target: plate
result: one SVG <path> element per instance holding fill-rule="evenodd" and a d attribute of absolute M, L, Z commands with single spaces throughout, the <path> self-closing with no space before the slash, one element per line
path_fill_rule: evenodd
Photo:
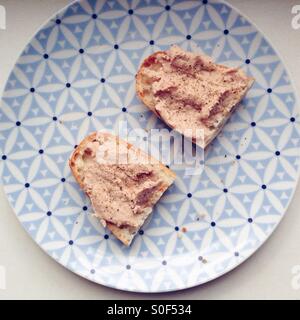
<path fill-rule="evenodd" d="M 4 188 L 10 203 L 22 225 L 38 245 L 63 266 L 90 280 L 111 287 L 136 292 L 162 292 L 187 288 L 204 283 L 225 273 L 237 266 L 258 249 L 273 231 L 283 216 L 294 193 L 299 171 L 299 114 L 289 77 L 279 57 L 262 34 L 242 15 L 225 3 L 209 1 L 81 1 L 73 3 L 55 16 L 39 30 L 24 50 L 13 69 L 4 92 L 0 113 L 1 168 Z M 90 203 L 71 176 L 67 161 L 76 144 L 90 132 L 104 128 L 112 129 L 122 120 L 127 121 L 130 128 L 147 128 L 162 127 L 162 123 L 140 103 L 135 94 L 134 76 L 143 58 L 155 51 L 166 48 L 175 43 L 188 50 L 201 50 L 221 63 L 242 68 L 257 81 L 222 132 L 205 153 L 205 167 L 201 176 L 185 177 L 181 171 L 177 172 L 177 179 L 155 208 L 152 218 L 139 233 L 130 247 L 126 248 L 102 227 L 92 215 Z"/>

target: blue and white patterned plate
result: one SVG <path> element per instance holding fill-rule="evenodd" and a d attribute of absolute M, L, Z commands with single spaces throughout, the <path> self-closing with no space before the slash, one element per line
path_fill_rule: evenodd
<path fill-rule="evenodd" d="M 38 245 L 65 267 L 97 283 L 125 290 L 145 292 L 159 292 L 181 289 L 204 283 L 229 271 L 246 259 L 267 239 L 283 216 L 295 190 L 299 169 L 299 115 L 293 90 L 283 64 L 267 41 L 250 22 L 226 4 L 212 1 L 150 0 L 90 1 L 74 2 L 49 21 L 32 39 L 17 62 L 8 80 L 0 111 L 1 168 L 5 192 L 19 220 Z M 125 248 L 92 217 L 90 203 L 71 176 L 67 161 L 75 145 L 90 132 L 103 128 L 113 129 L 123 118 L 132 127 L 152 128 L 162 124 L 136 99 L 134 76 L 142 60 L 153 51 L 168 48 L 173 42 L 188 50 L 201 50 L 219 62 L 241 67 L 257 81 L 221 134 L 206 152 L 206 166 L 201 177 L 185 178 L 179 170 L 177 180 L 156 207 L 152 219 L 136 237 L 130 248 Z"/>

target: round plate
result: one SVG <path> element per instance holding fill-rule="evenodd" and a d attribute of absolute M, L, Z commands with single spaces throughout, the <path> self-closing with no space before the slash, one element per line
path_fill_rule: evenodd
<path fill-rule="evenodd" d="M 0 111 L 0 130 L 3 182 L 8 199 L 22 225 L 38 245 L 65 267 L 97 283 L 120 289 L 143 292 L 160 292 L 182 289 L 204 283 L 231 270 L 256 251 L 272 232 L 284 214 L 294 192 L 298 176 L 299 152 L 299 127 L 295 96 L 285 69 L 278 56 L 264 37 L 251 23 L 227 4 L 209 1 L 119 1 L 82 1 L 73 3 L 49 21 L 32 39 L 17 62 L 8 80 Z M 173 42 L 188 50 L 201 50 L 212 57 L 218 62 L 241 67 L 257 81 L 223 131 L 205 153 L 206 164 L 202 176 L 186 177 L 178 170 L 177 180 L 155 208 L 151 221 L 138 234 L 130 247 L 126 248 L 102 227 L 92 215 L 90 203 L 73 179 L 68 166 L 68 158 L 78 142 L 91 132 L 103 128 L 112 129 L 122 120 L 126 120 L 131 128 L 154 128 L 163 124 L 140 103 L 135 94 L 135 74 L 142 60 L 154 51 L 168 48 Z"/>

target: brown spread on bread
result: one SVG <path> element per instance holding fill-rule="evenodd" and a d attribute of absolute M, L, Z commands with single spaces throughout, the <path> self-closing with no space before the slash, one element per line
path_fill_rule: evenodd
<path fill-rule="evenodd" d="M 89 197 L 91 201 L 95 216 L 100 219 L 103 225 L 108 227 L 124 244 L 129 245 L 134 235 L 139 229 L 152 211 L 155 204 L 166 190 L 173 182 L 175 178 L 175 174 L 164 166 L 157 160 L 149 156 L 139 149 L 116 137 L 109 133 L 94 133 L 82 141 L 73 154 L 70 160 L 70 166 L 75 177 L 81 187 Z"/>
<path fill-rule="evenodd" d="M 172 128 L 190 138 L 195 138 L 190 134 L 197 129 L 203 129 L 204 133 L 204 140 L 201 146 L 206 146 L 216 135 L 229 117 L 235 107 L 242 99 L 247 91 L 253 83 L 253 79 L 249 78 L 244 72 L 236 68 L 230 68 L 223 65 L 216 64 L 207 56 L 184 51 L 177 46 L 173 46 L 168 50 L 155 53 L 146 59 L 142 65 L 137 75 L 137 92 L 143 102 Z M 191 129 L 189 134 L 186 129 Z"/>

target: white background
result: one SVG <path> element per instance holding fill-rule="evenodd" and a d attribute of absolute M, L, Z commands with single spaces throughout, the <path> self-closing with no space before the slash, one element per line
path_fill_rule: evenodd
<path fill-rule="evenodd" d="M 163 294 L 140 294 L 128 293 L 107 288 L 90 282 L 70 272 L 58 264 L 43 252 L 31 239 L 22 228 L 8 204 L 0 186 L 0 264 L 6 268 L 6 290 L 0 290 L 0 299 L 146 299 L 150 298 L 165 299 L 300 299 L 300 290 L 293 289 L 291 284 L 293 276 L 291 270 L 294 265 L 300 265 L 300 186 L 296 192 L 294 198 L 284 219 L 276 231 L 262 248 L 243 264 L 228 274 L 216 280 L 201 286 L 179 292 Z M 293 30 L 291 26 L 291 9 L 293 5 L 300 4 L 300 0 L 227 0 L 233 5 L 250 18 L 269 39 L 282 57 L 290 73 L 297 90 L 300 94 L 300 30 Z M 71 1 L 67 0 L 0 0 L 0 5 L 6 6 L 7 16 L 7 31 L 0 30 L 0 92 L 2 92 L 7 78 L 19 54 L 40 25 L 52 15 Z"/>

